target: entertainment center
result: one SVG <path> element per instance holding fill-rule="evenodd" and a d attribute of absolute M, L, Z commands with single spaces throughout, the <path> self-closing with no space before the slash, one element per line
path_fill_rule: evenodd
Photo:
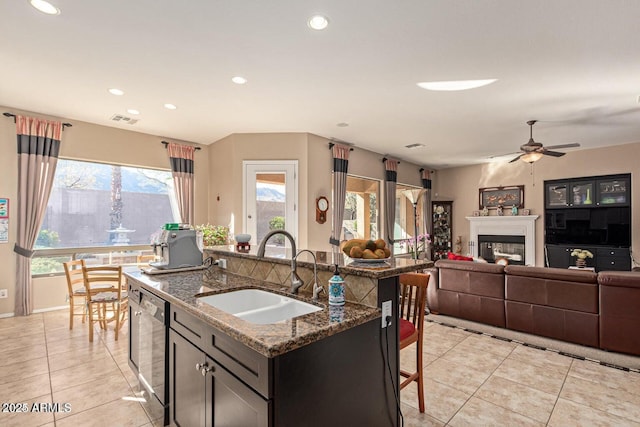
<path fill-rule="evenodd" d="M 574 249 L 589 250 L 594 257 L 586 259 L 588 267 L 593 267 L 595 271 L 612 270 L 631 271 L 631 174 L 618 174 L 616 175 L 596 176 L 544 181 L 545 221 L 545 265 L 549 267 L 567 268 L 575 264 L 575 259 L 570 255 Z"/>

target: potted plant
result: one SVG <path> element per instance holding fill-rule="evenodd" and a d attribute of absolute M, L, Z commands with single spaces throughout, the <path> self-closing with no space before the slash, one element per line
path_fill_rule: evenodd
<path fill-rule="evenodd" d="M 202 232 L 203 238 L 203 242 L 204 246 L 208 246 L 229 245 L 229 228 L 225 226 L 205 224 L 195 226 L 195 230 Z"/>
<path fill-rule="evenodd" d="M 577 257 L 576 262 L 576 266 L 580 268 L 582 268 L 586 267 L 586 258 L 593 258 L 593 254 L 588 250 L 576 249 L 574 249 L 571 254 L 572 257 Z"/>

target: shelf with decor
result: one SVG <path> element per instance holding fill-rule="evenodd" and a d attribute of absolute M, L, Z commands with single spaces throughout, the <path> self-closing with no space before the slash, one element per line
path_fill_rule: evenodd
<path fill-rule="evenodd" d="M 545 181 L 545 253 L 547 266 L 565 268 L 576 264 L 576 259 L 570 255 L 575 249 L 588 250 L 592 255 L 586 260 L 586 267 L 594 267 L 596 271 L 609 270 L 631 270 L 630 248 L 632 231 L 630 198 L 631 192 L 631 174 L 618 174 L 616 175 L 585 177 Z"/>

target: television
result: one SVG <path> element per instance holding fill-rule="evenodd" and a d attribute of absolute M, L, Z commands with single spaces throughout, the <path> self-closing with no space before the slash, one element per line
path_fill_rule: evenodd
<path fill-rule="evenodd" d="M 592 208 L 547 209 L 545 213 L 545 244 L 571 244 L 594 245 L 613 247 L 629 247 L 631 242 L 630 207 L 600 207 Z"/>

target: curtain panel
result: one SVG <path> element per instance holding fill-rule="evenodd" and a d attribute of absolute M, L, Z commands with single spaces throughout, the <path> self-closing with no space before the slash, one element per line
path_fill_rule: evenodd
<path fill-rule="evenodd" d="M 394 239 L 394 234 L 396 211 L 396 198 L 397 176 L 397 169 L 398 161 L 394 159 L 383 158 L 383 162 L 385 167 L 385 195 L 384 199 L 385 203 L 385 231 L 386 237 L 389 247 L 393 247 Z"/>
<path fill-rule="evenodd" d="M 195 147 L 173 143 L 169 143 L 167 147 L 171 168 L 179 211 L 181 218 L 180 222 L 192 225 L 194 225 L 194 157 Z"/>
<path fill-rule="evenodd" d="M 425 190 L 422 200 L 422 212 L 423 212 L 421 224 L 423 234 L 431 234 L 433 217 L 432 212 L 432 182 L 430 178 L 430 172 L 425 169 L 420 169 L 422 185 Z M 431 244 L 427 242 L 425 250 L 427 257 L 431 258 Z"/>
<path fill-rule="evenodd" d="M 350 147 L 339 144 L 335 144 L 331 147 L 333 158 L 333 191 L 332 232 L 329 243 L 335 247 L 334 250 L 337 250 L 340 244 L 340 238 L 342 234 L 346 192 L 346 187 L 348 167 L 348 160 L 350 151 Z"/>
<path fill-rule="evenodd" d="M 31 274 L 31 258 L 33 254 L 33 250 L 47 206 L 53 183 L 59 152 L 62 129 L 62 123 L 58 122 L 17 115 L 16 122 L 18 165 L 17 229 L 17 236 L 13 251 L 17 254 L 16 261 L 16 286 L 14 314 L 24 316 L 31 314 L 33 310 L 33 298 Z"/>

